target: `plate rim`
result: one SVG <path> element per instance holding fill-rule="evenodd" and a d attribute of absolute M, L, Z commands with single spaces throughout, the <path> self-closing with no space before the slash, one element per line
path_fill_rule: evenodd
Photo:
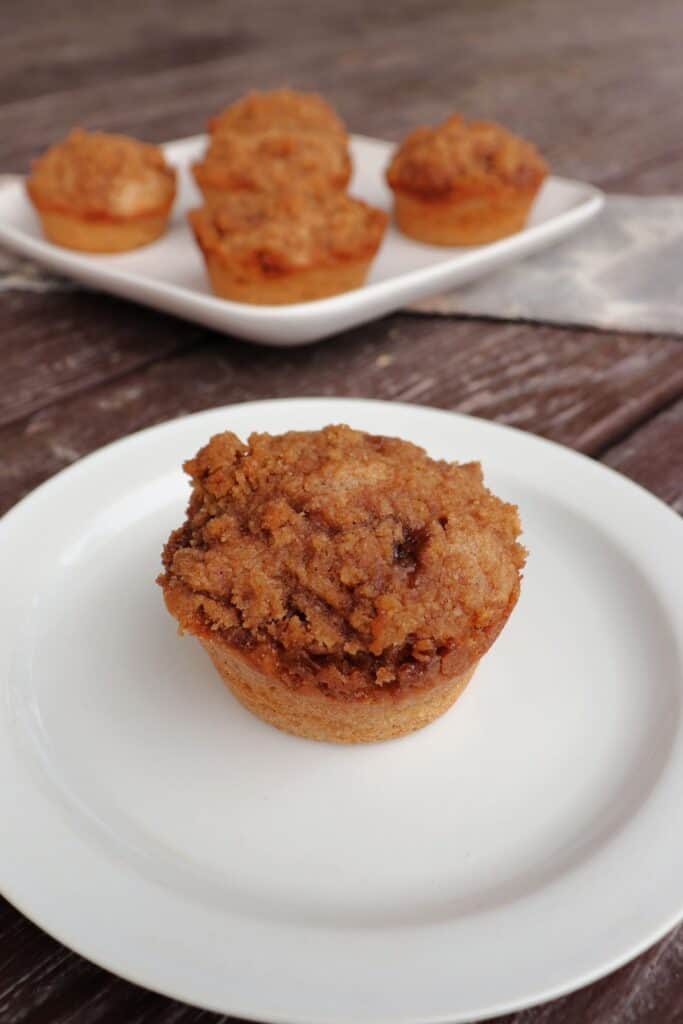
<path fill-rule="evenodd" d="M 62 487 L 66 478 L 72 480 L 77 473 L 87 473 L 89 464 L 115 449 L 164 431 L 173 426 L 180 427 L 189 419 L 197 421 L 221 414 L 228 416 L 236 410 L 251 407 L 257 414 L 262 407 L 294 405 L 336 407 L 352 405 L 362 407 L 381 407 L 399 414 L 403 410 L 421 414 L 427 413 L 453 420 L 469 421 L 494 433 L 502 431 L 532 444 L 540 444 L 544 450 L 567 457 L 611 479 L 665 513 L 668 519 L 680 528 L 683 523 L 666 503 L 623 475 L 581 453 L 550 440 L 514 427 L 450 410 L 399 402 L 339 397 L 319 397 L 269 399 L 237 403 L 205 410 L 162 422 L 117 439 L 89 454 L 50 478 L 18 502 L 0 520 L 0 545 L 4 540 L 7 523 L 20 516 L 30 503 L 49 497 L 50 489 Z M 440 1022 L 462 1020 L 474 1020 L 527 1007 L 570 992 L 602 977 L 640 953 L 673 927 L 683 915 L 683 903 L 637 942 L 632 944 L 620 955 L 560 985 L 555 985 L 521 1001 L 505 1002 L 465 1016 L 450 1012 L 419 1016 L 420 1022 Z M 83 950 L 83 946 L 63 936 L 59 929 L 44 925 L 40 917 L 24 909 L 24 901 L 15 899 L 3 882 L 2 889 L 13 904 L 50 935 L 99 965 L 133 982 L 182 1000 L 189 998 L 181 990 L 173 991 L 171 986 L 158 987 L 133 969 L 128 970 Z M 222 1013 L 235 1013 L 251 1020 L 268 1020 L 285 1024 L 291 1021 L 314 1021 L 349 1019 L 337 1016 L 295 1017 L 285 1013 L 254 1011 L 238 1006 L 228 1009 L 224 1006 L 198 1002 L 193 998 L 194 1003 Z M 393 1013 L 385 1019 L 396 1024 L 418 1021 L 417 1017 Z M 376 1015 L 372 1017 L 373 1024 L 380 1024 Z M 353 1019 L 360 1024 L 362 1018 L 355 1015 Z M 0 731 L 2 727 L 2 710 L 0 706 Z"/>
<path fill-rule="evenodd" d="M 517 426 L 456 409 L 407 401 L 362 396 L 320 395 L 282 396 L 269 398 L 245 399 L 217 406 L 211 406 L 162 420 L 124 434 L 88 452 L 49 476 L 24 495 L 0 516 L 0 539 L 4 524 L 19 507 L 73 472 L 81 471 L 84 465 L 128 442 L 163 431 L 170 426 L 246 407 L 294 404 L 310 405 L 321 404 L 356 404 L 360 406 L 378 406 L 440 414 L 529 440 L 551 450 L 560 452 L 584 465 L 590 466 L 632 488 L 667 512 L 676 520 L 680 519 L 675 510 L 656 494 L 616 469 L 571 446 Z"/>

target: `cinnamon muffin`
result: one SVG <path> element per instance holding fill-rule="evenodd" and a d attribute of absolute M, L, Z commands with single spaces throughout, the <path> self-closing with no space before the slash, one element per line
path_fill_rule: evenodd
<path fill-rule="evenodd" d="M 194 177 L 207 205 L 213 206 L 232 192 L 242 190 L 269 192 L 294 189 L 314 193 L 346 189 L 351 175 L 351 162 L 345 143 L 335 136 L 273 130 L 260 134 L 224 134 L 213 138 L 202 160 L 192 166 Z"/>
<path fill-rule="evenodd" d="M 252 92 L 243 97 L 209 120 L 209 131 L 213 134 L 235 133 L 242 134 L 259 134 L 272 130 L 289 132 L 326 134 L 335 136 L 345 141 L 347 137 L 345 125 L 332 108 L 319 94 L 283 88 L 267 92 Z"/>
<path fill-rule="evenodd" d="M 175 196 L 175 171 L 168 166 L 159 148 L 122 135 L 91 132 L 75 129 L 64 140 L 51 147 L 35 161 L 26 183 L 27 192 L 39 216 L 44 234 L 52 242 L 70 248 L 94 252 L 116 252 L 135 248 L 149 243 L 163 233 Z"/>
<path fill-rule="evenodd" d="M 421 127 L 408 135 L 396 152 L 387 170 L 387 181 L 394 194 L 396 223 L 403 233 L 422 242 L 441 245 L 466 245 L 490 242 L 517 231 L 524 225 L 530 208 L 548 171 L 547 165 L 534 146 L 494 123 L 481 121 L 466 122 L 458 115 L 453 115 L 436 127 Z"/>
<path fill-rule="evenodd" d="M 219 296 L 237 301 L 259 304 L 282 304 L 313 300 L 355 288 L 362 284 L 385 231 L 387 214 L 341 192 L 317 196 L 298 193 L 265 193 L 235 192 L 215 207 L 190 211 L 188 218 L 204 257 L 213 291 Z"/>
<path fill-rule="evenodd" d="M 426 725 L 453 704 L 507 620 L 517 600 L 525 552 L 517 541 L 520 525 L 516 508 L 498 499 L 484 487 L 479 463 L 461 464 L 431 460 L 422 449 L 400 439 L 365 434 L 342 425 L 275 436 L 253 433 L 246 444 L 230 432 L 217 435 L 184 466 L 193 484 L 185 523 L 172 533 L 163 551 L 164 573 L 158 578 L 168 608 L 180 627 L 198 637 L 225 683 L 247 709 L 278 728 L 304 737 L 341 742 L 366 742 L 399 736 Z"/>

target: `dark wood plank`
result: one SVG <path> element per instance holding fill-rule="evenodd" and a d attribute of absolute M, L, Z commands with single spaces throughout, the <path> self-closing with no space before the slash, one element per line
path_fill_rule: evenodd
<path fill-rule="evenodd" d="M 680 153 L 681 112 L 671 98 L 683 87 L 683 65 L 679 58 L 681 9 L 678 0 L 659 0 L 646 18 L 637 0 L 602 0 L 591 7 L 590 17 L 574 16 L 561 0 L 491 0 L 487 3 L 405 0 L 388 10 L 357 0 L 336 4 L 301 5 L 296 16 L 289 5 L 273 5 L 261 0 L 246 5 L 207 3 L 199 7 L 172 0 L 161 6 L 124 2 L 99 8 L 96 19 L 87 0 L 66 5 L 30 0 L 3 13 L 9 24 L 0 41 L 0 134 L 5 168 L 23 170 L 32 154 L 75 124 L 136 132 L 156 141 L 201 131 L 207 115 L 249 86 L 271 86 L 284 82 L 323 89 L 336 102 L 355 130 L 393 139 L 417 123 L 438 118 L 455 107 L 475 116 L 496 117 L 528 133 L 544 149 L 559 172 L 606 183 L 632 167 Z"/>
<path fill-rule="evenodd" d="M 651 1024 L 679 1024 L 683 1019 L 683 926 L 678 927 L 643 955 L 600 981 L 561 999 L 550 1002 L 536 1008 L 497 1018 L 497 1024 Z"/>
<path fill-rule="evenodd" d="M 326 341 L 311 349 L 285 350 L 262 349 L 212 336 L 203 344 L 84 391 L 0 428 L 0 451 L 7 468 L 0 481 L 0 509 L 4 509 L 41 481 L 80 456 L 122 435 L 171 417 L 217 405 L 260 398 L 299 395 L 351 395 L 411 401 L 460 410 L 540 433 L 593 455 L 662 404 L 683 393 L 683 345 L 674 340 L 645 343 L 632 336 L 493 323 L 483 328 L 475 321 L 399 315 Z M 548 336 L 555 346 L 549 351 Z"/>
<path fill-rule="evenodd" d="M 191 345 L 205 333 L 200 327 L 101 294 L 86 291 L 39 293 L 17 291 L 5 293 L 0 311 L 0 357 L 2 361 L 2 388 L 0 392 L 0 424 L 10 422 L 65 397 L 94 386 L 104 380 L 112 380 Z"/>
<path fill-rule="evenodd" d="M 615 176 L 606 184 L 609 191 L 627 194 L 662 195 L 680 193 L 683 176 L 683 149 L 677 150 L 663 156 L 656 156 L 645 160 L 640 164 Z"/>
<path fill-rule="evenodd" d="M 603 462 L 629 477 L 655 494 L 683 515 L 683 401 L 678 401 L 663 411 L 634 433 L 626 436 L 624 440 L 608 449 L 603 456 Z"/>

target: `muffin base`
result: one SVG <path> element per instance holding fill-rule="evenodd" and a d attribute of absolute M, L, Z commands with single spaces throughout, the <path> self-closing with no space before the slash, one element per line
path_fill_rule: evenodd
<path fill-rule="evenodd" d="M 88 219 L 73 216 L 55 211 L 38 210 L 37 211 L 45 237 L 50 241 L 60 246 L 81 251 L 105 253 L 122 252 L 143 246 L 152 242 L 165 231 L 169 212 L 155 213 L 121 221 Z"/>
<path fill-rule="evenodd" d="M 311 301 L 355 289 L 364 283 L 372 260 L 366 257 L 356 260 L 346 260 L 337 265 L 285 272 L 276 276 L 257 275 L 247 276 L 243 270 L 235 270 L 225 262 L 211 253 L 204 253 L 211 288 L 217 296 L 238 302 L 262 305 L 280 305 Z"/>
<path fill-rule="evenodd" d="M 473 196 L 462 199 L 424 199 L 412 194 L 396 191 L 394 197 L 394 215 L 398 228 L 407 236 L 428 244 L 447 246 L 485 244 L 517 232 L 523 227 L 538 189 L 487 196 Z"/>
<path fill-rule="evenodd" d="M 377 696 L 366 700 L 344 700 L 328 696 L 316 689 L 293 689 L 260 671 L 238 652 L 217 641 L 201 638 L 201 642 L 223 681 L 242 705 L 257 717 L 285 732 L 309 739 L 340 743 L 365 743 L 395 738 L 422 728 L 444 713 L 462 693 L 476 669 L 477 662 L 463 674 L 439 682 L 427 689 L 405 691 L 397 695 L 391 692 L 379 692 Z"/>

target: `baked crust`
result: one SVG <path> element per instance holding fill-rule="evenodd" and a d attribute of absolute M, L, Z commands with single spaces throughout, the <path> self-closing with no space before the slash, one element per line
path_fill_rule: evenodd
<path fill-rule="evenodd" d="M 340 192 L 313 196 L 299 193 L 260 193 L 239 192 L 228 195 L 222 203 L 189 212 L 188 218 L 204 257 L 212 287 L 219 296 L 239 301 L 263 304 L 279 304 L 311 300 L 354 288 L 362 284 L 385 231 L 387 220 L 385 213 Z"/>
<path fill-rule="evenodd" d="M 149 244 L 164 233 L 168 219 L 168 213 L 146 215 L 123 221 L 117 221 L 106 219 L 87 219 L 55 211 L 47 211 L 37 210 L 44 236 L 55 244 L 75 250 L 97 253 L 111 253 L 127 251 Z"/>
<path fill-rule="evenodd" d="M 209 131 L 216 135 L 226 133 L 257 134 L 274 129 L 292 132 L 306 132 L 334 135 L 346 140 L 347 134 L 345 125 L 329 104 L 319 94 L 283 88 L 267 92 L 254 91 L 239 99 L 222 112 L 209 120 Z"/>
<path fill-rule="evenodd" d="M 394 193 L 396 225 L 408 236 L 427 243 L 446 245 L 481 244 L 509 235 L 521 228 L 548 170 L 547 165 L 533 145 L 492 122 L 475 121 L 467 123 L 458 115 L 454 115 L 434 128 L 419 128 L 408 136 L 397 150 L 387 170 L 387 181 Z"/>
<path fill-rule="evenodd" d="M 37 212 L 46 236 L 57 244 L 90 251 L 120 251 L 148 243 L 163 232 L 175 195 L 175 171 L 167 165 L 160 148 L 123 136 L 75 129 L 61 142 L 51 147 L 35 161 L 26 183 L 27 193 Z"/>
<path fill-rule="evenodd" d="M 223 681 L 244 707 L 259 718 L 283 731 L 309 739 L 341 743 L 364 743 L 396 738 L 426 726 L 450 708 L 464 690 L 475 670 L 476 664 L 461 675 L 439 681 L 430 689 L 395 692 L 385 689 L 363 700 L 339 700 L 318 690 L 301 690 L 283 686 L 278 678 L 265 674 L 244 654 L 215 639 L 200 640 Z"/>
<path fill-rule="evenodd" d="M 276 276 L 257 271 L 245 274 L 238 268 L 234 268 L 214 254 L 206 252 L 205 263 L 212 290 L 216 296 L 231 301 L 259 305 L 286 305 L 323 299 L 358 288 L 365 282 L 372 260 L 363 258 L 345 260 L 336 265 L 316 267 L 281 273 Z"/>
<path fill-rule="evenodd" d="M 394 217 L 397 227 L 407 236 L 427 244 L 449 246 L 486 244 L 515 233 L 523 228 L 537 193 L 536 189 L 524 191 L 502 189 L 488 196 L 473 196 L 454 201 L 451 197 L 440 200 L 426 200 L 414 194 L 396 192 L 394 200 Z"/>
<path fill-rule="evenodd" d="M 207 204 L 214 205 L 229 192 L 239 190 L 267 191 L 300 190 L 314 193 L 346 189 L 351 175 L 351 160 L 345 143 L 338 136 L 270 130 L 261 134 L 230 134 L 218 135 L 212 139 L 204 157 L 192 167 L 193 174 Z"/>

